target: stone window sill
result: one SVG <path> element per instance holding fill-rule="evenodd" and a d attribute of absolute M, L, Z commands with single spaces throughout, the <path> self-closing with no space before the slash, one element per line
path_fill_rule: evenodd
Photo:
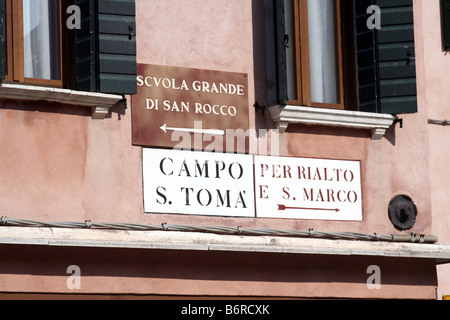
<path fill-rule="evenodd" d="M 372 140 L 379 141 L 383 138 L 387 130 L 391 127 L 395 120 L 394 116 L 387 114 L 378 114 L 365 112 L 330 109 L 305 107 L 301 106 L 283 105 L 276 105 L 269 108 L 273 120 L 276 124 L 281 133 L 284 133 L 290 124 L 296 124 L 319 125 L 360 129 L 370 130 L 371 134 Z"/>
<path fill-rule="evenodd" d="M 77 91 L 66 89 L 16 84 L 3 83 L 0 87 L 0 99 L 24 100 L 33 101 L 44 101 L 75 105 L 92 109 L 92 119 L 105 119 L 111 107 L 115 104 L 122 100 L 122 96 L 118 95 Z"/>

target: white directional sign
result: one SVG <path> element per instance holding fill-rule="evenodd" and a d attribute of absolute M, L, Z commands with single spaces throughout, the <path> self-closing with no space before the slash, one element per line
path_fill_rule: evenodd
<path fill-rule="evenodd" d="M 159 149 L 149 149 L 143 148 L 144 209 L 146 213 L 158 213 L 233 217 L 350 221 L 363 221 L 360 161 L 353 161 L 258 156 L 224 153 L 199 152 Z"/>
<path fill-rule="evenodd" d="M 314 159 L 267 157 L 255 156 L 255 181 L 256 211 L 257 217 L 272 218 L 331 220 L 362 221 L 362 204 L 360 163 L 356 161 L 345 161 Z"/>
<path fill-rule="evenodd" d="M 190 214 L 195 215 L 238 217 L 255 217 L 253 156 L 232 154 L 154 149 L 147 149 L 143 148 L 144 205 L 146 213 Z"/>

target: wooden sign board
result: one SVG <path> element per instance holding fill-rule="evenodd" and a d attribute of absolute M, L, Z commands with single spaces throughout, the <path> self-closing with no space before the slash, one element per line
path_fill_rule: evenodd
<path fill-rule="evenodd" d="M 139 64 L 137 77 L 138 93 L 132 97 L 132 122 L 133 144 L 148 147 L 155 147 L 197 150 L 214 149 L 209 151 L 223 151 L 234 152 L 235 150 L 229 146 L 227 151 L 227 130 L 246 132 L 249 128 L 248 76 L 244 74 L 165 66 Z"/>

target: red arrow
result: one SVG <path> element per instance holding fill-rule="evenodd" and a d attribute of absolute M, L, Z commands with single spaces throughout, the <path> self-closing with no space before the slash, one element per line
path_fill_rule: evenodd
<path fill-rule="evenodd" d="M 292 207 L 288 207 L 284 205 L 278 205 L 278 211 L 284 211 L 289 209 L 292 210 L 306 210 L 323 211 L 329 211 L 340 212 L 340 209 L 335 208 L 337 209 L 318 208 L 310 208 Z"/>

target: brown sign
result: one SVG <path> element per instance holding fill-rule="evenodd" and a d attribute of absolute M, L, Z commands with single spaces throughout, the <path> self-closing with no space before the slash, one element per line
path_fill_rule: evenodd
<path fill-rule="evenodd" d="M 137 78 L 138 92 L 132 99 L 133 144 L 138 145 L 152 147 L 195 149 L 214 151 L 235 151 L 234 143 L 230 140 L 227 147 L 227 137 L 234 140 L 242 137 L 243 133 L 249 130 L 248 87 L 248 78 L 246 74 L 212 71 L 186 68 L 139 64 Z M 248 142 L 245 149 L 248 152 Z"/>

